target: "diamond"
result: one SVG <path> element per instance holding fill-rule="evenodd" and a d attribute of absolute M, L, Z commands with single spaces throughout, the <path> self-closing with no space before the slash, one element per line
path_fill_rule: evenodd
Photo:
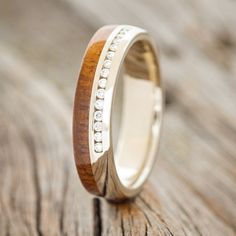
<path fill-rule="evenodd" d="M 115 53 L 111 51 L 108 51 L 107 54 L 107 58 L 110 60 L 114 57 Z"/>
<path fill-rule="evenodd" d="M 97 121 L 102 121 L 102 111 L 96 111 L 94 114 L 94 119 Z"/>
<path fill-rule="evenodd" d="M 103 89 L 98 89 L 96 92 L 96 97 L 102 99 L 104 98 L 105 94 L 105 90 Z"/>
<path fill-rule="evenodd" d="M 111 60 L 105 60 L 103 66 L 105 68 L 110 69 L 111 65 Z"/>
<path fill-rule="evenodd" d="M 125 29 L 121 29 L 119 33 L 121 35 L 122 35 L 126 34 L 126 30 Z"/>
<path fill-rule="evenodd" d="M 122 39 L 124 37 L 125 33 L 124 32 L 120 32 L 116 37 L 120 39 Z"/>
<path fill-rule="evenodd" d="M 124 28 L 118 33 L 123 34 L 125 34 L 129 31 L 131 30 L 128 28 Z"/>
<path fill-rule="evenodd" d="M 106 79 L 100 79 L 98 82 L 99 87 L 104 88 L 106 87 L 106 81 L 107 83 Z"/>
<path fill-rule="evenodd" d="M 98 152 L 99 153 L 103 151 L 103 148 L 102 143 L 96 143 L 94 146 L 95 153 L 96 152 Z"/>
<path fill-rule="evenodd" d="M 117 40 L 118 39 L 122 39 L 123 38 L 123 34 L 120 34 L 120 33 L 116 35 Z"/>
<path fill-rule="evenodd" d="M 119 44 L 121 41 L 122 40 L 118 38 L 114 38 L 116 39 L 113 39 L 113 43 Z"/>
<path fill-rule="evenodd" d="M 96 132 L 94 135 L 94 140 L 97 142 L 101 142 L 102 140 L 102 133 L 100 132 Z"/>
<path fill-rule="evenodd" d="M 104 104 L 103 100 L 99 99 L 95 101 L 95 105 L 94 105 L 96 109 L 101 110 L 103 109 Z"/>
<path fill-rule="evenodd" d="M 113 43 L 111 44 L 109 49 L 112 51 L 116 51 L 118 46 L 118 43 Z"/>
<path fill-rule="evenodd" d="M 102 125 L 103 127 L 102 122 L 95 122 L 94 125 L 94 130 L 98 132 L 101 131 L 102 131 Z"/>
<path fill-rule="evenodd" d="M 109 74 L 109 69 L 105 68 L 101 70 L 100 75 L 105 78 L 107 78 Z"/>

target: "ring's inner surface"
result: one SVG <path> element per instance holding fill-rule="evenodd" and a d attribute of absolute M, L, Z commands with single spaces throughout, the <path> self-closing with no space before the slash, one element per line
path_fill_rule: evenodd
<path fill-rule="evenodd" d="M 115 92 L 112 116 L 112 133 L 113 147 L 117 172 L 122 184 L 128 187 L 136 187 L 142 183 L 146 178 L 153 163 L 155 145 L 158 141 L 162 108 L 162 96 L 160 86 L 159 69 L 152 46 L 147 42 L 149 41 L 137 41 L 129 50 L 125 58 L 123 67 L 119 75 Z"/>

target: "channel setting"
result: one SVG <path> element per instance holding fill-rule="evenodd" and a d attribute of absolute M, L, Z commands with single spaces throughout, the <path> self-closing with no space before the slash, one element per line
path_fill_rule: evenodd
<path fill-rule="evenodd" d="M 95 108 L 93 122 L 93 131 L 94 149 L 95 153 L 102 153 L 103 151 L 102 136 L 102 130 L 103 126 L 102 119 L 103 114 L 102 113 L 103 111 L 105 92 L 107 80 L 109 76 L 110 69 L 112 65 L 112 60 L 123 38 L 131 29 L 132 28 L 124 27 L 115 35 L 113 40 L 112 41 L 106 54 L 106 57 L 103 63 L 103 64 L 102 68 L 100 72 L 100 77 L 98 82 L 98 86 L 96 92 L 96 97 L 94 107 Z"/>

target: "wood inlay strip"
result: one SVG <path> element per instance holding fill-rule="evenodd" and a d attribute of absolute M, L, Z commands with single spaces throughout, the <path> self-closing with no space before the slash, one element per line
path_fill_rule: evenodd
<path fill-rule="evenodd" d="M 114 30 L 115 26 L 106 26 L 99 29 L 94 35 L 90 41 L 87 48 L 83 59 L 78 81 L 75 96 L 73 116 L 73 137 L 74 153 L 77 170 L 79 174 L 81 180 L 85 188 L 89 191 L 94 194 L 101 195 L 95 181 L 90 160 L 89 147 L 89 110 L 92 90 L 94 78 L 98 62 L 102 51 L 107 39 L 113 30 Z"/>

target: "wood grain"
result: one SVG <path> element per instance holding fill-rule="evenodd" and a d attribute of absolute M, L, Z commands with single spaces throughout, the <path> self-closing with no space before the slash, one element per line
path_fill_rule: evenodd
<path fill-rule="evenodd" d="M 105 44 L 107 39 L 115 26 L 104 26 L 98 30 L 92 38 L 89 43 L 84 57 L 82 61 L 81 71 L 80 72 L 75 95 L 73 117 L 73 134 L 74 152 L 76 164 L 77 169 L 81 180 L 86 189 L 90 192 L 97 195 L 101 195 L 95 180 L 90 159 L 89 146 L 89 110 L 92 90 L 93 82 L 96 70 L 100 55 Z"/>
<path fill-rule="evenodd" d="M 235 83 L 236 73 L 236 3 L 230 0 L 218 1 L 213 0 L 149 1 L 120 0 L 116 1 L 78 1 L 74 0 L 60 1 L 13 0 L 1 2 L 0 13 L 0 162 L 0 235 L 35 236 L 50 235 L 197 235 L 232 236 L 236 234 L 236 153 L 235 149 L 236 131 Z M 100 26 L 113 23 L 118 24 L 127 23 L 145 28 L 152 34 L 160 49 L 161 68 L 167 95 L 167 105 L 159 160 L 155 166 L 149 182 L 138 198 L 130 203 L 114 205 L 98 198 L 94 198 L 86 192 L 78 179 L 73 157 L 71 136 L 72 104 L 79 65 L 85 48 L 92 35 Z"/>

